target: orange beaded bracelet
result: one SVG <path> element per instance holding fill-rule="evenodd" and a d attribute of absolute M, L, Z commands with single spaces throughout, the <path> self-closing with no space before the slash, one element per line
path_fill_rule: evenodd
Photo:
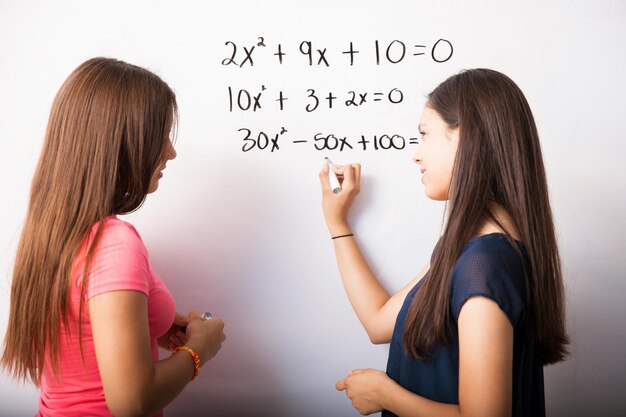
<path fill-rule="evenodd" d="M 192 357 L 194 362 L 194 373 L 192 379 L 192 381 L 198 376 L 200 367 L 200 361 L 199 357 L 196 352 L 195 352 L 190 348 L 186 346 L 179 346 L 173 350 L 173 354 L 174 354 L 179 351 L 184 350 L 188 352 Z"/>

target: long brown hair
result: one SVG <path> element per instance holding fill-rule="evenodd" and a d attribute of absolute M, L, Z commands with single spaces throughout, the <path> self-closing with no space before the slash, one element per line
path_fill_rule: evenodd
<path fill-rule="evenodd" d="M 455 159 L 447 209 L 447 218 L 443 233 L 432 257 L 430 271 L 411 303 L 405 324 L 404 347 L 414 358 L 427 358 L 433 345 L 447 345 L 452 327 L 449 294 L 453 268 L 466 243 L 478 233 L 478 228 L 486 221 L 492 221 L 502 227 L 494 212 L 495 205 L 500 205 L 510 214 L 517 227 L 527 250 L 530 268 L 525 274 L 527 291 L 527 308 L 533 321 L 538 349 L 543 364 L 555 363 L 566 358 L 568 338 L 565 330 L 564 295 L 561 267 L 538 134 L 531 110 L 522 92 L 510 78 L 496 71 L 485 69 L 475 69 L 462 72 L 447 79 L 429 95 L 427 105 L 438 113 L 450 128 L 459 128 L 459 141 Z M 507 239 L 520 251 L 516 242 L 507 234 Z"/>
<path fill-rule="evenodd" d="M 132 212 L 141 206 L 147 195 L 152 175 L 163 158 L 169 134 L 177 119 L 177 107 L 174 93 L 159 77 L 145 69 L 115 59 L 95 58 L 82 63 L 62 85 L 53 102 L 42 152 L 33 178 L 29 204 L 14 264 L 9 320 L 1 363 L 17 378 L 24 380 L 28 378 L 38 385 L 42 374 L 47 347 L 54 374 L 58 373 L 60 325 L 68 327 L 68 307 L 71 269 L 76 254 L 94 224 L 99 223 L 94 240 L 89 242 L 81 289 L 80 313 L 78 319 L 79 341 L 82 337 L 81 328 L 88 268 L 107 216 Z"/>

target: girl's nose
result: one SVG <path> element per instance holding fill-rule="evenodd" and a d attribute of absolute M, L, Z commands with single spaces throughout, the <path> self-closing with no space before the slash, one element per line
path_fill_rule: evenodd
<path fill-rule="evenodd" d="M 419 144 L 416 150 L 413 154 L 412 156 L 412 160 L 414 163 L 418 164 L 421 162 L 421 158 Z"/>
<path fill-rule="evenodd" d="M 176 158 L 177 154 L 176 150 L 174 148 L 172 143 L 170 142 L 169 141 L 167 152 L 167 160 L 172 160 Z"/>

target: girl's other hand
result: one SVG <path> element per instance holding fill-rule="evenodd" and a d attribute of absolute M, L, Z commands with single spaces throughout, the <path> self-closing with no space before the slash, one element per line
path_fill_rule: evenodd
<path fill-rule="evenodd" d="M 370 369 L 358 369 L 349 372 L 348 377 L 341 380 L 336 383 L 336 389 L 340 391 L 345 391 L 347 397 L 351 400 L 354 407 L 363 415 L 368 415 L 373 413 L 382 411 L 383 407 L 381 398 L 384 394 L 384 390 L 392 380 L 388 377 L 386 373 L 378 370 Z"/>
<path fill-rule="evenodd" d="M 195 351 L 199 355 L 201 366 L 206 362 L 214 357 L 220 349 L 226 337 L 223 331 L 224 327 L 224 323 L 219 317 L 214 316 L 209 320 L 202 320 L 199 312 L 193 309 L 189 314 L 189 320 L 186 331 L 187 341 L 186 345 Z"/>

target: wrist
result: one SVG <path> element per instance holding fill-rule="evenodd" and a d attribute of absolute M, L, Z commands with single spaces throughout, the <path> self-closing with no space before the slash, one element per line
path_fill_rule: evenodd
<path fill-rule="evenodd" d="M 200 347 L 201 345 L 190 338 L 185 344 L 184 346 L 185 346 L 191 349 L 198 354 L 199 360 L 199 366 L 202 367 L 206 362 L 207 356 Z"/>
<path fill-rule="evenodd" d="M 342 235 L 344 235 L 352 233 L 352 230 L 350 226 L 347 222 L 340 222 L 342 223 L 333 224 L 329 224 L 328 227 L 331 237 Z"/>
<path fill-rule="evenodd" d="M 396 389 L 400 386 L 393 380 L 387 375 L 385 375 L 384 382 L 378 386 L 377 395 L 378 396 L 377 401 L 384 410 L 390 410 L 396 400 Z"/>
<path fill-rule="evenodd" d="M 194 380 L 198 376 L 199 372 L 201 366 L 199 356 L 195 350 L 187 346 L 180 346 L 175 348 L 172 354 L 173 356 L 179 352 L 186 352 L 183 354 L 187 355 L 188 354 L 193 362 L 194 369 L 191 380 Z"/>

